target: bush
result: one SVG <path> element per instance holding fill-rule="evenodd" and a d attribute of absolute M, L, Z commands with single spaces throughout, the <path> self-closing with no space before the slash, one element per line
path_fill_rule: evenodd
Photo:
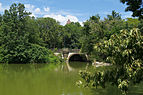
<path fill-rule="evenodd" d="M 36 44 L 32 44 L 28 46 L 24 46 L 20 45 L 16 46 L 14 50 L 3 50 L 5 49 L 1 48 L 1 52 L 0 55 L 1 53 L 0 57 L 1 56 L 0 62 L 3 63 L 52 63 L 50 62 L 55 63 L 53 62 L 60 63 L 61 61 L 61 60 L 53 54 L 53 52 L 49 50 L 44 47 L 40 46 Z"/>

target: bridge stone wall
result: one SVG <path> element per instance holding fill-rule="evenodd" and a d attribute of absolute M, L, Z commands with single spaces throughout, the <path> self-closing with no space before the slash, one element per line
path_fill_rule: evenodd
<path fill-rule="evenodd" d="M 62 58 L 67 60 L 65 61 L 68 62 L 70 61 L 68 60 L 72 57 L 71 56 L 79 54 L 80 55 L 85 55 L 87 60 L 88 60 L 88 55 L 83 53 L 80 53 L 80 49 L 69 49 L 65 48 L 67 49 L 60 49 L 58 50 L 54 53 L 56 56 L 61 55 Z"/>

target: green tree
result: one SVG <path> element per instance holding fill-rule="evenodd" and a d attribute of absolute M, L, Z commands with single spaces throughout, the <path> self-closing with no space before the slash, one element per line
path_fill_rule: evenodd
<path fill-rule="evenodd" d="M 44 63 L 51 62 L 51 58 L 54 56 L 53 53 L 44 47 L 40 46 L 40 37 L 39 30 L 37 27 L 37 25 L 35 19 L 29 17 L 30 13 L 26 12 L 25 9 L 24 5 L 20 3 L 18 4 L 14 4 L 16 3 L 12 4 L 9 10 L 5 10 L 5 11 L 2 17 L 2 24 L 0 27 L 0 62 L 3 63 L 40 63 Z M 57 58 L 55 59 L 54 57 L 54 61 L 59 59 Z"/>
<path fill-rule="evenodd" d="M 100 18 L 98 15 L 96 16 L 89 17 L 91 18 L 85 22 L 84 21 L 83 34 L 81 42 L 82 44 L 81 50 L 82 48 L 82 52 L 85 52 L 89 54 L 93 51 L 93 47 L 95 43 L 99 42 L 99 40 L 103 38 L 104 33 L 102 28 L 101 27 L 102 21 L 101 23 Z"/>
<path fill-rule="evenodd" d="M 32 17 L 27 17 L 26 21 L 26 25 L 25 26 L 26 30 L 28 33 L 28 42 L 33 44 L 37 44 L 43 46 L 44 46 L 43 43 L 42 38 L 40 38 L 40 34 L 39 27 L 38 27 L 36 19 L 34 17 L 30 18 Z"/>
<path fill-rule="evenodd" d="M 82 38 L 84 39 L 81 40 L 82 46 L 82 52 L 85 52 L 89 54 L 92 58 L 97 60 L 100 61 L 106 61 L 104 60 L 106 56 L 107 55 L 105 55 L 100 52 L 95 51 L 94 49 L 94 45 L 104 41 L 105 40 L 106 40 L 110 39 L 111 35 L 116 34 L 114 33 L 119 33 L 118 31 L 125 28 L 124 20 L 122 20 L 120 14 L 114 11 L 113 10 L 111 15 L 107 15 L 107 18 L 104 18 L 104 20 L 100 20 L 100 17 L 98 15 L 90 17 L 90 19 L 85 22 L 84 25 L 83 29 L 83 34 Z"/>
<path fill-rule="evenodd" d="M 5 10 L 5 12 L 3 16 L 3 23 L 1 27 L 1 33 L 2 31 L 0 39 L 1 40 L 1 44 L 4 50 L 3 49 L 2 54 L 4 55 L 4 59 L 5 63 L 7 61 L 12 62 L 10 63 L 16 62 L 21 59 L 17 58 L 17 54 L 19 54 L 18 50 L 19 51 L 21 51 L 20 47 L 25 46 L 28 44 L 28 36 L 26 32 L 27 32 L 25 27 L 26 23 L 26 17 L 28 17 L 30 13 L 25 12 L 24 9 L 25 8 L 23 4 L 18 4 L 18 5 L 14 3 L 15 4 L 12 4 L 9 10 Z"/>
<path fill-rule="evenodd" d="M 122 3 L 127 5 L 127 9 L 126 7 L 125 11 L 132 11 L 133 12 L 132 16 L 135 17 L 140 17 L 138 18 L 143 19 L 143 1 L 141 0 L 120 0 Z"/>
<path fill-rule="evenodd" d="M 118 31 L 125 28 L 124 22 L 125 21 L 121 19 L 121 14 L 118 13 L 114 11 L 112 11 L 111 15 L 107 15 L 107 18 L 104 18 L 103 24 L 105 28 L 104 31 L 105 29 L 105 34 L 104 32 L 105 36 L 104 34 L 106 40 L 110 38 L 110 36 L 116 33 L 120 33 Z"/>
<path fill-rule="evenodd" d="M 131 31 L 125 30 L 121 30 L 120 34 L 116 34 L 112 35 L 110 39 L 99 44 L 94 47 L 96 50 L 106 54 L 107 56 L 108 54 L 107 60 L 109 60 L 112 65 L 112 68 L 108 69 L 101 70 L 99 71 L 95 71 L 93 74 L 86 71 L 80 73 L 82 78 L 85 80 L 87 86 L 98 87 L 98 86 L 105 87 L 108 82 L 114 85 L 115 85 L 125 94 L 127 93 L 129 86 L 134 85 L 143 81 L 143 56 L 142 58 L 143 50 L 143 37 L 138 29 L 132 29 Z"/>
<path fill-rule="evenodd" d="M 40 33 L 40 37 L 43 41 L 46 47 L 51 49 L 52 48 L 61 47 L 61 40 L 62 40 L 61 36 L 62 32 L 61 34 L 62 30 L 62 26 L 58 24 L 60 23 L 55 20 L 56 19 L 50 18 L 38 18 L 37 20 L 37 24 L 39 28 Z"/>
<path fill-rule="evenodd" d="M 81 47 L 80 40 L 79 42 L 82 33 L 82 29 L 81 25 L 77 22 L 76 23 L 72 22 L 73 23 L 67 24 L 64 26 L 64 33 L 63 40 L 64 44 L 63 42 L 65 48 L 72 48 L 72 49 L 76 48 L 80 48 Z"/>
<path fill-rule="evenodd" d="M 126 21 L 124 22 L 125 26 L 126 27 L 124 28 L 129 30 L 133 28 L 138 28 L 138 26 L 140 22 L 141 21 L 135 18 L 126 18 Z"/>
<path fill-rule="evenodd" d="M 118 13 L 114 11 L 116 10 L 112 11 L 112 15 L 107 15 L 107 19 L 110 20 L 120 20 L 121 19 L 121 15 Z"/>

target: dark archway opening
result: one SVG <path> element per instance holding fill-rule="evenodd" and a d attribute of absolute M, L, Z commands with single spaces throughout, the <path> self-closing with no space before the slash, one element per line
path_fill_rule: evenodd
<path fill-rule="evenodd" d="M 76 67 L 76 69 L 81 68 L 79 69 L 84 68 L 89 64 L 89 63 L 87 58 L 85 54 L 76 54 L 72 55 L 69 59 L 69 66 L 75 69 Z"/>
<path fill-rule="evenodd" d="M 69 62 L 77 61 L 78 62 L 87 62 L 88 61 L 86 56 L 84 55 L 86 54 L 76 54 L 72 55 L 69 59 Z"/>

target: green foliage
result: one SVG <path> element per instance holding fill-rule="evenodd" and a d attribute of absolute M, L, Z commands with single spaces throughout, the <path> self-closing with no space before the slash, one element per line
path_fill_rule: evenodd
<path fill-rule="evenodd" d="M 74 22 L 71 23 L 64 26 L 64 33 L 63 40 L 64 44 L 63 42 L 65 48 L 80 48 L 81 47 L 80 38 L 82 35 L 82 29 L 81 25 L 77 22 L 78 23 L 72 23 Z"/>
<path fill-rule="evenodd" d="M 37 27 L 37 23 L 35 19 L 36 18 L 31 18 L 29 17 L 30 13 L 26 12 L 25 9 L 24 5 L 19 3 L 18 5 L 14 3 L 15 4 L 12 4 L 9 10 L 5 10 L 5 12 L 2 17 L 0 29 L 0 62 L 3 63 L 46 63 L 55 62 L 59 63 L 61 61 L 59 58 L 55 57 L 53 57 L 54 55 L 53 53 L 44 47 L 40 46 L 41 44 L 42 46 L 42 40 L 40 37 L 39 27 Z"/>
<path fill-rule="evenodd" d="M 131 28 L 134 27 L 134 28 L 138 28 L 138 24 L 141 22 L 137 19 L 129 18 L 125 18 L 128 20 L 125 22 L 129 24 Z"/>
<path fill-rule="evenodd" d="M 135 17 L 140 17 L 138 18 L 143 19 L 143 1 L 141 0 L 120 0 L 122 3 L 127 5 L 127 9 L 126 7 L 125 11 L 132 11 L 133 12 L 132 16 Z"/>
<path fill-rule="evenodd" d="M 49 18 L 39 18 L 29 17 L 30 13 L 25 11 L 25 8 L 23 4 L 14 4 L 16 3 L 12 4 L 9 10 L 5 10 L 4 14 L 0 16 L 0 49 L 1 55 L 0 53 L 1 59 L 0 57 L 1 62 L 12 62 L 17 63 L 26 62 L 32 62 L 32 60 L 34 60 L 33 62 L 39 62 L 37 57 L 29 57 L 27 58 L 32 58 L 31 60 L 29 59 L 30 60 L 25 59 L 27 56 L 25 52 L 31 51 L 37 51 L 37 55 L 41 56 L 43 56 L 39 54 L 44 51 L 45 51 L 44 47 L 48 49 L 52 49 L 53 50 L 55 48 L 59 49 L 64 48 L 81 49 L 81 51 L 86 53 L 90 55 L 90 58 L 96 59 L 98 61 L 105 61 L 107 54 L 97 51 L 94 50 L 94 46 L 106 40 L 110 39 L 111 35 L 115 34 L 119 34 L 119 30 L 126 29 L 128 30 L 134 27 L 138 27 L 142 32 L 142 20 L 140 21 L 136 19 L 128 18 L 127 21 L 121 19 L 121 15 L 113 10 L 111 15 L 107 15 L 107 18 L 104 18 L 104 20 L 101 20 L 99 15 L 94 16 L 90 17 L 90 19 L 85 22 L 84 23 L 84 27 L 81 26 L 78 22 L 74 23 L 72 22 L 63 26 L 58 23 L 55 19 Z M 51 60 L 55 61 L 57 57 L 51 56 Z M 41 52 L 36 49 L 41 48 Z M 45 50 L 49 53 L 46 54 L 49 54 L 50 50 Z M 30 56 L 32 54 L 30 53 L 26 53 Z"/>
<path fill-rule="evenodd" d="M 40 45 L 32 44 L 28 46 L 25 46 L 19 45 L 14 49 L 16 50 L 11 51 L 13 50 L 9 51 L 13 53 L 8 53 L 8 51 L 4 50 L 6 51 L 1 51 L 0 53 L 2 57 L 1 56 L 2 60 L 1 58 L 0 62 L 5 63 L 58 63 L 56 64 L 61 63 L 62 60 L 61 60 L 55 56 L 54 56 L 53 52 L 50 51 L 44 47 L 38 46 Z"/>
<path fill-rule="evenodd" d="M 83 32 L 82 41 L 81 39 L 82 46 L 81 48 L 82 52 L 85 52 L 92 56 L 90 57 L 93 59 L 95 59 L 99 61 L 105 61 L 105 59 L 106 55 L 100 52 L 96 51 L 94 51 L 94 45 L 109 39 L 111 35 L 116 34 L 114 33 L 119 33 L 118 31 L 122 29 L 125 29 L 126 27 L 125 21 L 121 19 L 121 18 L 120 14 L 115 12 L 116 11 L 112 11 L 112 14 L 111 15 L 107 15 L 107 18 L 104 18 L 104 20 L 100 20 L 100 19 L 99 15 L 93 16 L 88 20 L 84 23 Z"/>
<path fill-rule="evenodd" d="M 28 36 L 28 42 L 33 44 L 37 44 L 43 46 L 43 41 L 41 37 L 40 36 L 39 26 L 38 28 L 37 24 L 36 19 L 32 17 L 31 19 L 31 17 L 27 17 L 26 21 L 26 25 L 25 26 Z"/>
<path fill-rule="evenodd" d="M 40 45 L 33 44 L 32 45 L 26 48 L 26 50 L 25 50 L 23 55 L 25 55 L 25 59 L 24 57 L 25 63 L 29 62 L 27 63 L 53 63 L 53 60 L 56 61 L 57 59 L 57 57 L 55 57 L 55 59 L 52 59 L 53 55 L 54 57 L 53 53 L 44 47 L 38 46 Z M 58 63 L 60 62 L 56 62 L 54 63 Z"/>
<path fill-rule="evenodd" d="M 142 58 L 143 50 L 143 37 L 138 29 L 135 28 L 130 31 L 126 30 L 122 30 L 121 29 L 120 34 L 116 34 L 112 35 L 110 39 L 101 43 L 97 44 L 94 48 L 98 51 L 103 53 L 107 55 L 107 60 L 109 60 L 113 66 L 114 67 L 109 70 L 98 71 L 92 74 L 95 74 L 93 75 L 86 72 L 82 72 L 81 74 L 82 78 L 86 81 L 87 78 L 91 78 L 88 80 L 90 81 L 85 83 L 90 84 L 94 84 L 93 87 L 98 86 L 100 86 L 105 87 L 106 83 L 110 82 L 112 84 L 116 85 L 124 94 L 127 93 L 128 89 L 129 86 L 133 84 L 140 83 L 143 79 L 143 56 Z M 86 79 L 84 78 L 87 77 Z"/>
<path fill-rule="evenodd" d="M 138 24 L 138 28 L 139 28 L 143 36 L 143 19 L 139 21 L 141 22 Z"/>
<path fill-rule="evenodd" d="M 112 11 L 112 15 L 107 15 L 107 18 L 110 20 L 116 20 L 114 19 L 119 20 L 121 19 L 121 15 L 118 13 L 114 11 L 116 10 Z"/>
<path fill-rule="evenodd" d="M 90 19 L 85 22 L 84 21 L 83 34 L 81 37 L 81 40 L 80 41 L 82 45 L 81 50 L 81 51 L 86 53 L 90 55 L 91 60 L 103 61 L 107 61 L 105 60 L 107 55 L 99 51 L 95 51 L 94 48 L 95 45 L 105 41 L 105 40 L 109 40 L 112 35 L 115 34 L 120 34 L 119 30 L 125 29 L 129 30 L 133 28 L 137 28 L 141 29 L 142 27 L 142 23 L 138 19 L 132 18 L 127 18 L 126 20 L 122 19 L 120 14 L 114 11 L 113 10 L 111 15 L 107 15 L 107 18 L 104 18 L 104 20 L 100 20 L 100 19 L 99 15 L 94 16 L 90 17 Z"/>
<path fill-rule="evenodd" d="M 61 48 L 62 39 L 62 35 L 61 37 L 63 30 L 62 26 L 59 25 L 59 21 L 58 23 L 55 19 L 49 18 L 39 18 L 35 21 L 37 22 L 37 26 L 39 29 L 40 34 L 39 34 L 41 39 L 42 39 L 45 46 L 46 47 L 51 49 L 52 47 L 52 49 L 57 47 Z"/>
<path fill-rule="evenodd" d="M 88 20 L 84 23 L 83 34 L 81 42 L 82 42 L 82 46 L 81 49 L 82 47 L 82 52 L 85 52 L 89 54 L 93 51 L 93 47 L 94 43 L 98 42 L 101 38 L 102 40 L 104 33 L 103 35 L 104 31 L 103 33 L 103 28 L 101 28 L 102 22 L 101 23 L 100 18 L 97 14 L 97 16 L 93 16 Z"/>

